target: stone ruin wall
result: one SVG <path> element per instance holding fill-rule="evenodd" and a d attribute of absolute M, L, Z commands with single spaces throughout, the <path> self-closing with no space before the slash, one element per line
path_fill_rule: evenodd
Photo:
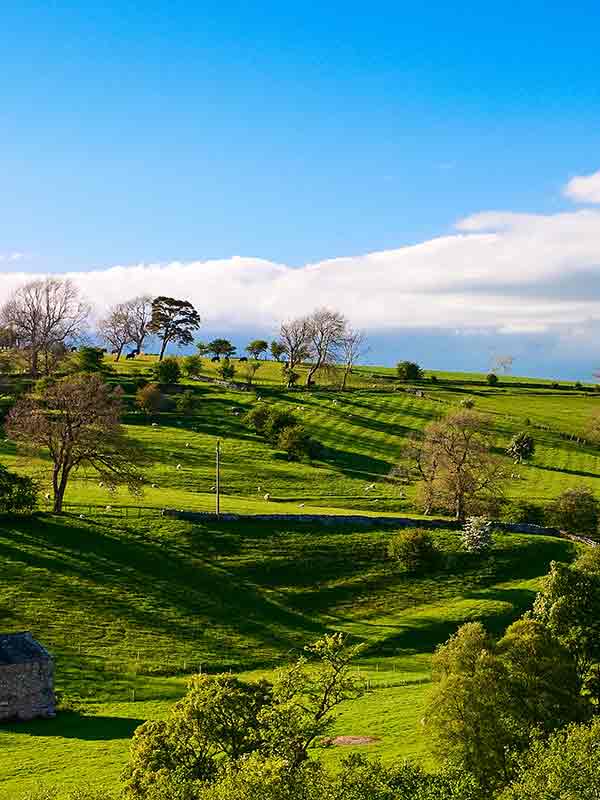
<path fill-rule="evenodd" d="M 53 665 L 51 660 L 44 659 L 17 664 L 0 665 L 0 720 L 29 720 L 39 717 L 51 717 L 55 715 L 55 700 L 53 688 Z"/>

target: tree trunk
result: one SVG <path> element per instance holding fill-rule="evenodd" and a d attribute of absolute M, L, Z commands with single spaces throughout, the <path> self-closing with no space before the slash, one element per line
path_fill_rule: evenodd
<path fill-rule="evenodd" d="M 64 496 L 68 480 L 68 471 L 63 467 L 61 475 L 60 467 L 55 467 L 53 474 L 53 490 L 54 498 L 53 511 L 57 514 L 62 514 Z"/>
<path fill-rule="evenodd" d="M 166 338 L 162 340 L 162 343 L 159 357 L 159 361 L 160 361 L 164 360 L 163 359 L 164 354 L 168 341 Z"/>
<path fill-rule="evenodd" d="M 307 376 L 306 385 L 308 387 L 312 385 L 313 385 L 313 378 L 320 365 L 318 361 L 310 368 Z"/>
<path fill-rule="evenodd" d="M 344 391 L 346 387 L 346 385 L 347 379 L 351 368 L 347 368 L 344 370 L 343 377 L 341 386 L 341 390 Z"/>
<path fill-rule="evenodd" d="M 457 493 L 455 500 L 455 517 L 456 521 L 460 522 L 464 522 L 464 497 L 461 493 Z"/>
<path fill-rule="evenodd" d="M 115 361 L 117 362 L 119 361 L 122 354 L 123 346 L 122 344 L 117 350 L 116 357 Z"/>

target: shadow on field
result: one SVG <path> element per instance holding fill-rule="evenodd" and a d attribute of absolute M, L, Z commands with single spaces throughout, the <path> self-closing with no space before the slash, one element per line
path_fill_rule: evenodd
<path fill-rule="evenodd" d="M 106 741 L 120 739 L 130 739 L 135 729 L 145 721 L 140 719 L 100 716 L 89 716 L 70 711 L 58 712 L 56 718 L 47 720 L 37 720 L 29 722 L 17 722 L 2 726 L 2 730 L 9 731 L 13 733 L 44 737 L 56 737 L 94 741 Z"/>

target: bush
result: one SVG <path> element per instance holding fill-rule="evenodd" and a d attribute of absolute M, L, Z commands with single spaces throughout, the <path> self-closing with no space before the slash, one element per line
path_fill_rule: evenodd
<path fill-rule="evenodd" d="M 301 375 L 297 372 L 288 368 L 287 366 L 283 366 L 282 371 L 282 376 L 285 383 L 290 387 L 295 386 L 298 381 Z"/>
<path fill-rule="evenodd" d="M 95 347 L 82 347 L 77 354 L 77 366 L 80 372 L 103 372 L 107 371 L 107 367 L 104 361 L 104 352 L 101 348 Z"/>
<path fill-rule="evenodd" d="M 235 367 L 231 362 L 229 357 L 225 356 L 219 363 L 216 369 L 217 373 L 221 378 L 221 379 L 226 381 L 234 378 L 236 372 Z"/>
<path fill-rule="evenodd" d="M 439 553 L 429 532 L 421 529 L 415 529 L 400 532 L 393 536 L 388 545 L 388 556 L 393 560 L 398 561 L 408 572 L 415 572 L 423 570 L 434 565 L 438 559 Z"/>
<path fill-rule="evenodd" d="M 475 401 L 471 398 L 463 398 L 460 402 L 460 406 L 463 408 L 467 409 L 471 409 L 475 406 Z"/>
<path fill-rule="evenodd" d="M 316 445 L 302 425 L 285 426 L 278 435 L 277 444 L 278 449 L 285 451 L 290 461 L 298 461 L 305 457 L 310 457 L 316 453 Z"/>
<path fill-rule="evenodd" d="M 272 408 L 265 423 L 263 434 L 272 445 L 277 445 L 280 434 L 285 428 L 297 426 L 297 419 L 292 413 L 283 409 Z"/>
<path fill-rule="evenodd" d="M 572 533 L 593 535 L 597 532 L 600 515 L 600 506 L 591 489 L 587 487 L 567 489 L 548 508 L 548 521 L 554 526 Z"/>
<path fill-rule="evenodd" d="M 467 518 L 464 524 L 462 536 L 463 545 L 468 552 L 475 553 L 485 553 L 491 548 L 493 540 L 493 524 L 485 517 L 477 517 L 473 516 Z"/>
<path fill-rule="evenodd" d="M 401 361 L 396 365 L 397 374 L 401 381 L 419 381 L 423 379 L 423 371 L 417 363 L 408 361 Z"/>
<path fill-rule="evenodd" d="M 438 383 L 438 379 L 436 375 L 431 375 L 430 378 L 430 382 L 433 383 Z"/>
<path fill-rule="evenodd" d="M 183 360 L 183 370 L 184 374 L 191 378 L 197 377 L 201 373 L 202 367 L 202 360 L 200 356 L 195 354 L 186 356 Z"/>
<path fill-rule="evenodd" d="M 157 381 L 161 384 L 177 384 L 181 377 L 181 370 L 178 359 L 172 357 L 168 357 L 156 364 L 154 368 L 154 374 Z"/>
<path fill-rule="evenodd" d="M 498 385 L 499 381 L 498 376 L 494 373 L 490 373 L 486 376 L 486 380 L 489 386 L 494 386 Z"/>
<path fill-rule="evenodd" d="M 504 515 L 504 519 L 511 522 L 543 526 L 546 524 L 546 513 L 543 506 L 524 500 L 519 500 L 510 504 L 505 510 Z"/>
<path fill-rule="evenodd" d="M 0 513 L 11 513 L 30 512 L 35 508 L 37 501 L 37 486 L 33 479 L 10 472 L 2 465 L 0 465 Z"/>
<path fill-rule="evenodd" d="M 244 416 L 243 421 L 252 428 L 259 434 L 264 436 L 267 422 L 271 412 L 270 406 L 262 403 L 255 406 Z"/>
<path fill-rule="evenodd" d="M 157 413 L 160 410 L 163 402 L 163 397 L 158 383 L 150 383 L 140 388 L 136 391 L 136 405 L 147 414 Z"/>
<path fill-rule="evenodd" d="M 178 396 L 175 402 L 175 406 L 177 411 L 182 414 L 187 414 L 193 411 L 195 403 L 194 396 L 192 392 L 189 390 Z"/>
<path fill-rule="evenodd" d="M 508 456 L 512 458 L 515 463 L 521 463 L 525 460 L 527 460 L 533 456 L 535 451 L 535 445 L 533 437 L 527 431 L 522 431 L 513 437 L 506 451 Z"/>

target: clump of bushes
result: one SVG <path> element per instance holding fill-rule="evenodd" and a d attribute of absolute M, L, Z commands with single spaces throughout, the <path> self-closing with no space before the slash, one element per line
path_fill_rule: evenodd
<path fill-rule="evenodd" d="M 37 494 L 38 490 L 35 481 L 29 477 L 19 475 L 11 472 L 4 466 L 0 464 L 0 513 L 15 513 L 30 512 L 35 508 L 37 501 Z"/>
<path fill-rule="evenodd" d="M 585 487 L 566 489 L 548 508 L 547 516 L 548 522 L 558 528 L 576 534 L 593 535 L 597 533 L 600 516 L 600 505 L 590 488 Z"/>
<path fill-rule="evenodd" d="M 177 384 L 181 377 L 181 370 L 178 359 L 173 357 L 169 357 L 157 363 L 154 368 L 155 379 L 161 384 Z"/>
<path fill-rule="evenodd" d="M 516 500 L 506 507 L 504 514 L 505 521 L 542 526 L 546 525 L 547 520 L 545 508 L 541 505 L 525 500 Z"/>
<path fill-rule="evenodd" d="M 506 451 L 508 456 L 512 458 L 515 463 L 520 463 L 531 458 L 534 454 L 535 450 L 535 445 L 533 437 L 526 431 L 522 431 L 513 437 Z"/>
<path fill-rule="evenodd" d="M 413 529 L 399 532 L 392 537 L 388 545 L 388 554 L 389 558 L 399 563 L 409 572 L 419 572 L 435 566 L 439 559 L 439 552 L 430 533 L 422 529 Z"/>
<path fill-rule="evenodd" d="M 423 379 L 423 370 L 417 363 L 408 361 L 400 361 L 396 367 L 398 378 L 403 381 L 419 381 Z"/>
<path fill-rule="evenodd" d="M 464 524 L 462 535 L 463 546 L 468 552 L 480 554 L 484 554 L 490 550 L 493 542 L 493 524 L 487 517 L 477 516 L 473 516 L 467 518 Z"/>
<path fill-rule="evenodd" d="M 494 373 L 490 373 L 486 376 L 486 380 L 489 386 L 497 386 L 499 382 L 498 376 Z"/>
<path fill-rule="evenodd" d="M 285 452 L 291 461 L 298 461 L 305 457 L 315 457 L 318 452 L 318 445 L 292 413 L 286 410 L 262 403 L 257 405 L 246 414 L 244 418 L 245 422 L 273 446 Z"/>
<path fill-rule="evenodd" d="M 461 408 L 470 409 L 474 408 L 475 402 L 472 398 L 468 397 L 467 398 L 463 398 L 460 402 L 460 406 Z"/>
<path fill-rule="evenodd" d="M 202 372 L 202 360 L 200 356 L 195 354 L 186 356 L 183 360 L 183 371 L 185 375 L 191 378 L 197 377 Z"/>
<path fill-rule="evenodd" d="M 157 413 L 161 409 L 163 402 L 163 396 L 160 390 L 160 386 L 156 383 L 149 383 L 144 386 L 139 388 L 136 393 L 136 404 L 140 410 L 147 414 Z"/>
<path fill-rule="evenodd" d="M 189 389 L 178 396 L 175 402 L 175 406 L 178 413 L 185 415 L 191 413 L 194 408 L 195 402 L 193 394 Z"/>

